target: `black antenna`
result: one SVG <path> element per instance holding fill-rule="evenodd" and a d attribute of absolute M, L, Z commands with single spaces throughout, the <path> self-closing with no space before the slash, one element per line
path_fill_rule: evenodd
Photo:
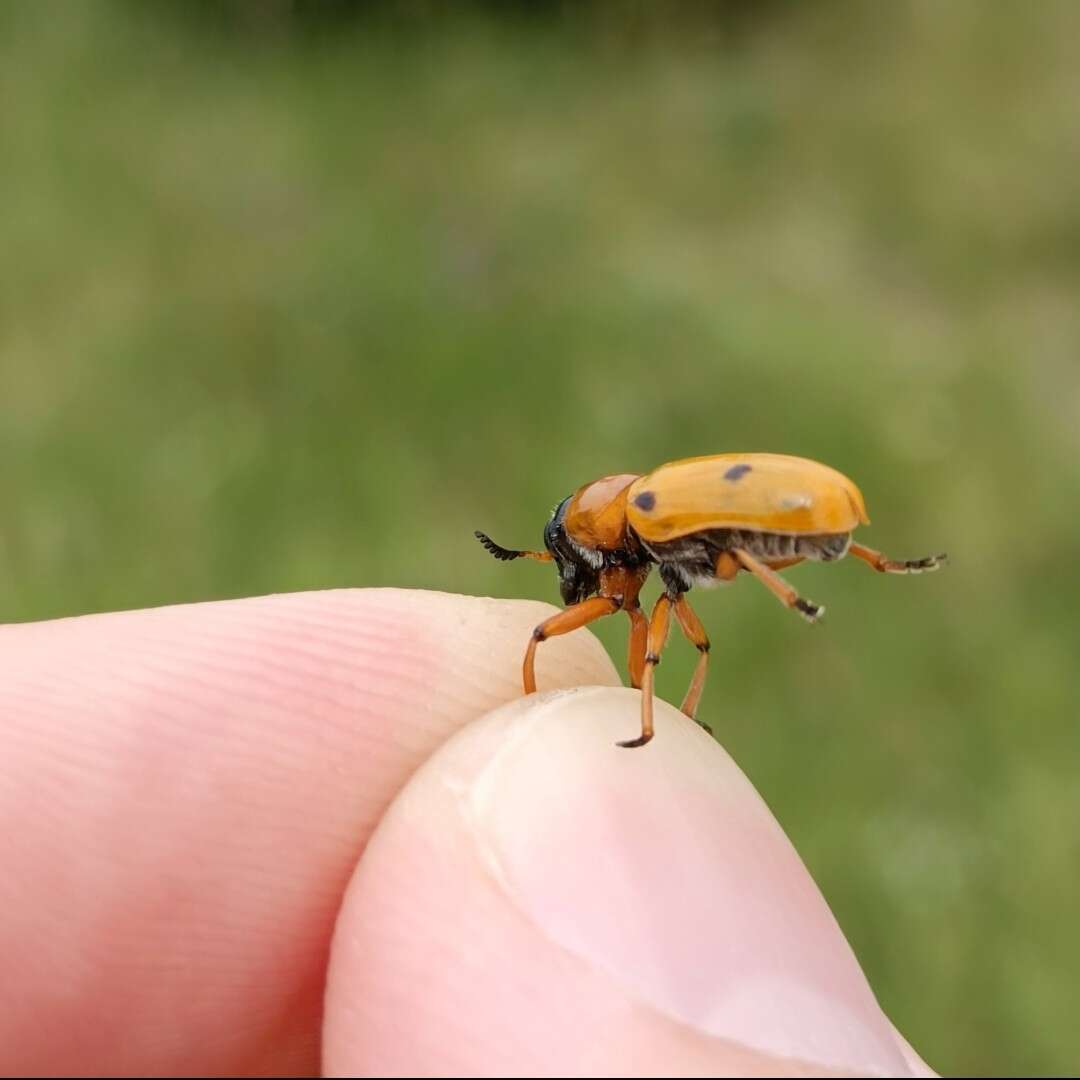
<path fill-rule="evenodd" d="M 495 543 L 492 539 L 482 532 L 476 531 L 474 535 L 495 559 L 502 561 L 509 561 L 522 557 L 526 557 L 529 553 L 524 551 L 507 549 Z"/>
<path fill-rule="evenodd" d="M 489 537 L 486 533 L 477 529 L 472 535 L 483 544 L 488 551 L 503 563 L 508 563 L 513 558 L 534 558 L 539 563 L 551 563 L 551 555 L 544 551 L 513 551 L 509 548 L 504 548 Z"/>

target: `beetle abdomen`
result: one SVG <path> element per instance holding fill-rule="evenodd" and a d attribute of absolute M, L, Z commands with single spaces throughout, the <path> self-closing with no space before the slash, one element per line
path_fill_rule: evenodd
<path fill-rule="evenodd" d="M 702 531 L 661 543 L 641 541 L 652 558 L 658 562 L 664 578 L 673 577 L 685 588 L 715 580 L 717 558 L 723 552 L 740 549 L 767 563 L 797 560 L 834 561 L 846 555 L 851 542 L 851 533 L 819 534 L 790 534 L 741 529 L 714 529 Z"/>
<path fill-rule="evenodd" d="M 851 541 L 851 533 L 800 535 L 744 530 L 720 530 L 727 533 L 727 550 L 739 548 L 766 561 L 793 558 L 799 558 L 820 561 L 835 561 L 846 554 Z"/>

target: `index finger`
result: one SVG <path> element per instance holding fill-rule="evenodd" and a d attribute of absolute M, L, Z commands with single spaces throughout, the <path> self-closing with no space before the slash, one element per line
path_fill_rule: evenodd
<path fill-rule="evenodd" d="M 547 605 L 401 590 L 350 590 L 290 595 L 71 619 L 0 629 L 0 714 L 4 744 L 0 791 L 3 920 L 0 941 L 7 976 L 0 985 L 0 1040 L 7 1072 L 294 1073 L 316 1071 L 322 994 L 330 935 L 345 884 L 376 822 L 409 775 L 450 734 L 473 718 L 521 694 L 521 656 L 533 626 L 552 610 Z M 538 656 L 539 688 L 619 681 L 595 637 L 579 633 L 546 643 Z"/>

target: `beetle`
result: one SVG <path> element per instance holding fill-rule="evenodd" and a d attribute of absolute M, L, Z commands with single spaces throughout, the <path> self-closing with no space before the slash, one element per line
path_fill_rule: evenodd
<path fill-rule="evenodd" d="M 564 610 L 541 622 L 534 630 L 523 660 L 524 693 L 535 693 L 535 652 L 540 643 L 622 610 L 631 622 L 628 663 L 631 685 L 642 690 L 640 736 L 617 744 L 628 749 L 645 745 L 652 739 L 654 671 L 668 636 L 672 614 L 700 656 L 680 710 L 694 720 L 704 686 L 710 646 L 708 636 L 685 596 L 692 586 L 731 582 L 741 571 L 754 576 L 784 604 L 813 624 L 824 614 L 824 608 L 805 599 L 776 572 L 806 560 L 832 562 L 851 554 L 879 572 L 905 574 L 935 570 L 947 560 L 945 554 L 897 562 L 851 539 L 856 526 L 870 524 L 861 492 L 849 478 L 826 465 L 800 457 L 769 453 L 729 453 L 684 459 L 663 465 L 647 475 L 618 474 L 587 483 L 556 506 L 544 530 L 545 552 L 504 549 L 479 530 L 474 535 L 497 560 L 524 558 L 557 564 Z M 655 564 L 665 587 L 647 620 L 639 604 L 639 593 Z"/>

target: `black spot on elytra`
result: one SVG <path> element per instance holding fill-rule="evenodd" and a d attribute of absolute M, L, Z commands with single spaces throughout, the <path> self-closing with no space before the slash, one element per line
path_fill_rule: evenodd
<path fill-rule="evenodd" d="M 747 473 L 752 470 L 752 465 L 741 463 L 730 467 L 724 474 L 725 479 L 733 482 L 738 480 Z"/>
<path fill-rule="evenodd" d="M 656 501 L 656 497 L 654 493 L 650 491 L 644 491 L 634 498 L 634 504 L 641 510 L 646 512 L 650 511 L 654 508 Z"/>

